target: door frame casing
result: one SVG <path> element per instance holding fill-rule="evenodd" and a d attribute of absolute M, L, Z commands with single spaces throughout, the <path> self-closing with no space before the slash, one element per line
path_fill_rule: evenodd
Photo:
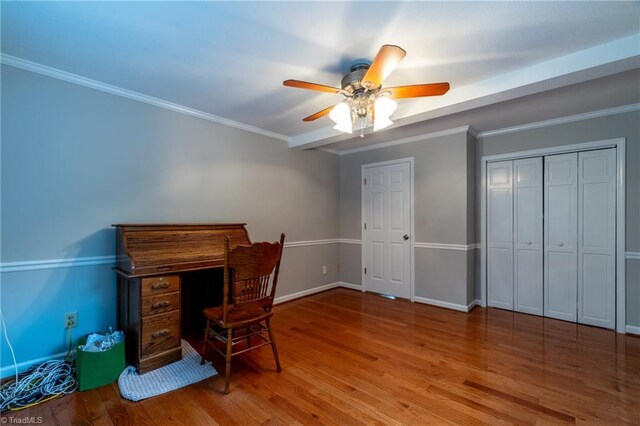
<path fill-rule="evenodd" d="M 364 269 L 365 257 L 365 243 L 364 234 L 365 212 L 364 181 L 366 169 L 380 166 L 384 166 L 402 163 L 409 163 L 409 169 L 410 205 L 409 209 L 410 219 L 409 223 L 410 229 L 409 233 L 410 237 L 410 301 L 415 303 L 415 235 L 414 231 L 415 227 L 414 200 L 415 200 L 414 187 L 414 157 L 403 158 L 361 165 L 361 176 L 360 180 L 361 196 L 361 224 L 360 228 L 361 234 L 361 272 L 362 292 L 367 291 Z"/>
<path fill-rule="evenodd" d="M 576 144 L 573 144 L 502 154 L 485 156 L 481 156 L 481 174 L 480 178 L 481 192 L 481 209 L 480 213 L 481 239 L 480 247 L 481 263 L 481 289 L 480 306 L 487 307 L 487 226 L 486 222 L 487 194 L 486 176 L 487 168 L 487 163 L 491 162 L 567 153 L 609 148 L 616 148 L 616 283 L 616 325 L 615 330 L 620 333 L 626 333 L 626 296 L 625 257 L 626 207 L 625 203 L 626 155 L 626 138 L 615 138 Z"/>

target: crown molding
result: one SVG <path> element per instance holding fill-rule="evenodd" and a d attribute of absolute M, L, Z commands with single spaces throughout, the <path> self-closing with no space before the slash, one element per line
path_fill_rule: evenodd
<path fill-rule="evenodd" d="M 340 155 L 340 151 L 332 149 L 321 147 L 317 147 L 319 148 L 313 148 L 311 149 L 316 149 L 320 151 L 326 152 L 335 155 Z"/>
<path fill-rule="evenodd" d="M 472 136 L 477 139 L 478 137 L 478 133 L 472 126 L 468 126 L 468 128 L 467 133 L 471 135 Z"/>
<path fill-rule="evenodd" d="M 377 149 L 393 146 L 428 140 L 440 137 L 462 133 L 469 133 L 473 136 L 476 132 L 469 125 L 430 133 L 422 134 L 405 138 L 387 142 L 340 151 L 336 151 L 340 156 Z"/>
<path fill-rule="evenodd" d="M 563 124 L 614 115 L 640 110 L 640 103 L 636 103 L 627 105 L 600 110 L 552 119 L 499 129 L 477 133 L 477 139 L 517 132 Z"/>
<path fill-rule="evenodd" d="M 176 112 L 213 122 L 241 130 L 284 141 L 290 143 L 290 137 L 253 126 L 242 123 L 164 100 L 88 78 L 20 58 L 0 52 L 0 63 L 32 72 L 90 88 L 159 107 Z"/>

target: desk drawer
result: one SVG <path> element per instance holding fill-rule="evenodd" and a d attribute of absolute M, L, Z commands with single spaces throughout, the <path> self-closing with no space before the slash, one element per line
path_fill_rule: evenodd
<path fill-rule="evenodd" d="M 159 353 L 180 346 L 180 311 L 176 310 L 169 313 L 147 316 L 142 318 L 142 327 L 141 356 L 144 357 Z"/>
<path fill-rule="evenodd" d="M 141 292 L 143 297 L 152 295 L 180 291 L 180 275 L 164 275 L 166 276 L 161 276 L 142 278 L 141 283 Z"/>
<path fill-rule="evenodd" d="M 171 293 L 167 293 L 151 296 L 142 297 L 142 316 L 157 314 L 172 311 L 180 308 L 180 292 L 175 292 Z"/>

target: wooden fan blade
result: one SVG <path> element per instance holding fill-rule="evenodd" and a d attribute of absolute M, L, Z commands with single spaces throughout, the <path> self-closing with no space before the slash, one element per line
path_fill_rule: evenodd
<path fill-rule="evenodd" d="M 336 105 L 334 105 L 313 114 L 303 119 L 303 121 L 308 122 L 313 121 L 328 114 L 334 107 Z"/>
<path fill-rule="evenodd" d="M 288 87 L 299 88 L 318 91 L 333 93 L 341 93 L 342 91 L 341 89 L 329 86 L 312 83 L 303 81 L 295 80 L 290 79 L 283 82 L 283 85 Z"/>
<path fill-rule="evenodd" d="M 383 80 L 387 78 L 399 63 L 406 56 L 406 51 L 398 46 L 392 45 L 383 45 L 377 54 L 363 79 L 363 86 L 370 90 L 382 85 Z"/>
<path fill-rule="evenodd" d="M 390 98 L 395 99 L 410 98 L 432 96 L 439 96 L 444 94 L 449 90 L 450 86 L 446 81 L 441 83 L 411 85 L 392 87 L 385 87 L 383 91 L 390 91 L 391 93 Z"/>

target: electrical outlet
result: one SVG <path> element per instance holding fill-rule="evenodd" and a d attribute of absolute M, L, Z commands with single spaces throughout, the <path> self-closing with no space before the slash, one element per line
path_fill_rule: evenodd
<path fill-rule="evenodd" d="M 78 312 L 76 312 L 65 313 L 64 318 L 65 328 L 74 328 L 78 326 L 77 313 Z"/>
<path fill-rule="evenodd" d="M 326 265 L 322 267 L 322 272 L 323 274 L 327 274 L 327 267 Z"/>

